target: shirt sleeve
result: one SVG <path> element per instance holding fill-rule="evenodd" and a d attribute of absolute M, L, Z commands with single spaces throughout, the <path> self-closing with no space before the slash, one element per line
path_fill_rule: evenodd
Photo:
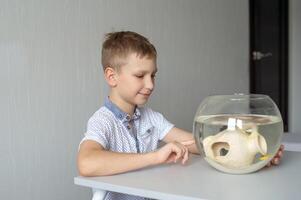
<path fill-rule="evenodd" d="M 174 126 L 174 124 L 170 123 L 161 113 L 154 111 L 150 109 L 149 110 L 149 115 L 151 119 L 151 120 L 156 128 L 158 128 L 159 132 L 159 140 L 162 140 L 166 135 Z"/>
<path fill-rule="evenodd" d="M 88 120 L 87 126 L 87 130 L 84 137 L 81 141 L 80 144 L 84 141 L 89 140 L 91 140 L 96 142 L 103 146 L 103 148 L 107 149 L 108 147 L 108 139 L 107 132 L 108 134 L 107 125 L 105 119 L 101 119 L 101 117 L 95 114 Z"/>

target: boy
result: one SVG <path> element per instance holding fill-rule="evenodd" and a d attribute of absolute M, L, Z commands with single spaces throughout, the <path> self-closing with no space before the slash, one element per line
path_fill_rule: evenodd
<path fill-rule="evenodd" d="M 198 153 L 192 134 L 183 130 L 177 128 L 169 122 L 159 113 L 148 108 L 140 107 L 147 102 L 154 89 L 155 77 L 157 71 L 156 62 L 157 53 L 155 48 L 145 37 L 133 32 L 115 32 L 108 34 L 103 44 L 102 53 L 102 62 L 105 78 L 110 88 L 109 95 L 105 101 L 105 105 L 102 107 L 89 119 L 85 136 L 80 145 L 78 156 L 78 165 L 79 173 L 84 176 L 99 176 L 116 174 L 159 164 L 181 161 L 184 165 L 188 159 L 189 152 L 194 153 Z M 105 199 L 144 199 L 142 198 L 118 193 L 108 192 Z M 162 140 L 167 144 L 157 150 L 159 140 Z"/>

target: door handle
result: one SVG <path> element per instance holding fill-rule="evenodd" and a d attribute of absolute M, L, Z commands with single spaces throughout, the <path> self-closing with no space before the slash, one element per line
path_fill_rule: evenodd
<path fill-rule="evenodd" d="M 253 60 L 260 60 L 267 57 L 271 57 L 272 55 L 272 53 L 271 52 L 263 53 L 258 51 L 254 51 L 252 52 L 253 58 Z"/>

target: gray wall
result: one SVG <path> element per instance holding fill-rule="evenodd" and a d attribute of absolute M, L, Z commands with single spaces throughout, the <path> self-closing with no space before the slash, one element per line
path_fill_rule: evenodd
<path fill-rule="evenodd" d="M 289 49 L 290 53 L 289 60 L 290 64 L 289 73 L 290 77 L 289 81 L 290 87 L 290 99 L 289 103 L 290 107 L 290 116 L 289 114 L 290 128 L 291 128 L 289 132 L 295 133 L 301 135 L 301 125 L 300 120 L 301 106 L 300 101 L 301 103 L 301 88 L 300 90 L 301 82 L 301 56 L 300 58 L 301 52 L 301 15 L 300 11 L 301 7 L 301 1 L 297 0 L 290 0 L 290 31 L 289 38 L 290 36 Z"/>
<path fill-rule="evenodd" d="M 144 34 L 154 42 L 159 53 L 158 63 L 159 71 L 155 93 L 150 102 L 153 108 L 162 112 L 168 119 L 179 127 L 190 130 L 196 109 L 202 99 L 210 94 L 242 92 L 248 92 L 248 0 L 203 0 L 168 0 L 164 1 L 130 0 L 96 1 L 64 0 L 0 0 L 0 119 L 1 127 L 0 154 L 0 199 L 47 200 L 90 199 L 90 190 L 73 185 L 73 178 L 76 174 L 76 154 L 78 144 L 83 135 L 87 120 L 102 103 L 107 90 L 103 81 L 102 72 L 99 62 L 100 43 L 104 33 L 116 30 L 132 30 Z"/>

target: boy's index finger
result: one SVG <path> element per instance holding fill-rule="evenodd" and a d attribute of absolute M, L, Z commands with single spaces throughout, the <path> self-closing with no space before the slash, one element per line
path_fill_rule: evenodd
<path fill-rule="evenodd" d="M 180 143 L 185 146 L 189 146 L 190 145 L 195 144 L 195 140 L 190 140 L 186 141 L 181 141 Z"/>

